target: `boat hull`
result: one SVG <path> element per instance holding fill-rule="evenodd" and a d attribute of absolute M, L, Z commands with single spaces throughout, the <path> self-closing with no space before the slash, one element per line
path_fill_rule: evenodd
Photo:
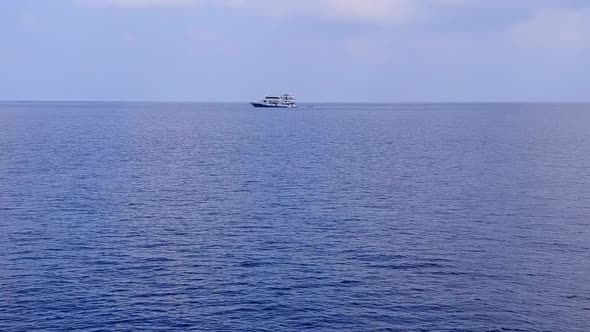
<path fill-rule="evenodd" d="M 262 103 L 255 102 L 251 102 L 251 105 L 257 108 L 295 108 L 296 106 L 278 105 L 270 105 Z"/>

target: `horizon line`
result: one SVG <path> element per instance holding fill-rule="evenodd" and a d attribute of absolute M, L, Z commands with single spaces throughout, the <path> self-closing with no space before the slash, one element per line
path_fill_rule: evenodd
<path fill-rule="evenodd" d="M 325 103 L 352 104 L 589 104 L 590 100 L 588 101 L 299 101 L 300 104 L 311 104 L 316 103 L 321 104 Z M 94 102 L 111 103 L 196 103 L 224 103 L 228 104 L 249 103 L 252 101 L 198 101 L 194 100 L 190 101 L 184 100 L 89 100 L 74 100 L 76 99 L 67 100 L 53 99 L 55 100 L 31 99 L 16 99 L 14 100 L 0 100 L 0 103 L 14 103 L 37 102 L 61 102 L 65 103 L 69 102 L 74 103 Z"/>

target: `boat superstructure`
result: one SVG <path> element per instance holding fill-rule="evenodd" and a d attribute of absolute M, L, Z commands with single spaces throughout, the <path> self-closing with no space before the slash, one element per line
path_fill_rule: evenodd
<path fill-rule="evenodd" d="M 293 108 L 297 107 L 295 100 L 295 97 L 289 94 L 284 94 L 280 96 L 267 96 L 257 102 L 251 102 L 252 106 L 256 107 L 273 108 Z"/>

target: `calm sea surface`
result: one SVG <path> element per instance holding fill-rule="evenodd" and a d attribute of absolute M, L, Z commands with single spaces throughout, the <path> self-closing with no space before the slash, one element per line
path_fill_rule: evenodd
<path fill-rule="evenodd" d="M 324 104 L 292 110 L 261 110 L 242 104 L 145 103 L 0 103 L 0 331 L 378 331 L 590 331 L 590 104 L 428 104 L 353 105 Z"/>

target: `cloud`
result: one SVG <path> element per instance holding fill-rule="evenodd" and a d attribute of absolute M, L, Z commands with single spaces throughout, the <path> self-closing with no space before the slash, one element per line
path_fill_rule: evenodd
<path fill-rule="evenodd" d="M 224 9 L 241 11 L 253 16 L 258 16 L 278 20 L 287 20 L 310 19 L 331 22 L 355 23 L 385 26 L 431 22 L 442 19 L 452 21 L 458 18 L 465 20 L 466 16 L 471 19 L 480 18 L 482 22 L 490 23 L 494 21 L 499 22 L 523 15 L 538 12 L 531 22 L 524 22 L 520 30 L 535 29 L 540 27 L 534 25 L 546 25 L 553 15 L 559 21 L 568 21 L 568 16 L 577 19 L 574 10 L 557 10 L 539 10 L 548 4 L 558 2 L 554 0 L 496 0 L 492 1 L 484 0 L 70 0 L 77 4 L 104 7 L 114 7 L 130 9 L 187 8 L 193 7 L 199 10 Z M 571 4 L 578 3 L 573 0 L 560 0 L 560 6 L 572 5 L 567 8 L 576 8 Z"/>
<path fill-rule="evenodd" d="M 411 23 L 431 15 L 441 8 L 452 8 L 470 3 L 474 0 L 296 0 L 240 0 L 234 7 L 242 8 L 256 14 L 277 19 L 290 19 L 309 18 L 331 22 L 343 22 L 360 23 L 385 26 Z M 210 2 L 223 5 L 227 5 L 228 0 L 210 0 Z"/>
<path fill-rule="evenodd" d="M 300 14 L 309 15 L 314 15 L 320 18 L 347 20 L 366 22 L 381 24 L 392 24 L 408 22 L 417 14 L 417 8 L 414 1 L 406 0 L 316 0 L 308 0 L 299 2 L 299 8 Z"/>
<path fill-rule="evenodd" d="M 578 49 L 590 47 L 590 10 L 575 10 L 551 8 L 549 9 L 541 9 L 529 20 L 516 24 L 512 29 L 512 36 L 515 42 L 521 46 L 537 48 L 564 49 Z"/>
<path fill-rule="evenodd" d="M 98 6 L 103 6 L 126 7 L 130 8 L 153 7 L 179 7 L 192 6 L 200 4 L 204 1 L 200 0 L 75 0 L 76 3 L 80 4 L 84 4 Z"/>
<path fill-rule="evenodd" d="M 212 5 L 212 6 L 233 7 L 244 7 L 249 4 L 260 2 L 257 0 L 73 0 L 75 4 L 105 7 L 136 8 L 160 8 L 164 7 L 177 8 L 201 6 Z"/>
<path fill-rule="evenodd" d="M 229 8 L 245 10 L 258 15 L 271 17 L 277 19 L 287 19 L 291 17 L 308 17 L 325 20 L 351 21 L 378 24 L 395 24 L 408 22 L 417 16 L 421 8 L 420 1 L 412 0 L 281 0 L 73 0 L 76 4 L 106 7 L 139 8 L 181 7 L 222 8 Z M 424 0 L 423 3 L 445 3 L 450 1 L 453 3 L 459 0 Z"/>

